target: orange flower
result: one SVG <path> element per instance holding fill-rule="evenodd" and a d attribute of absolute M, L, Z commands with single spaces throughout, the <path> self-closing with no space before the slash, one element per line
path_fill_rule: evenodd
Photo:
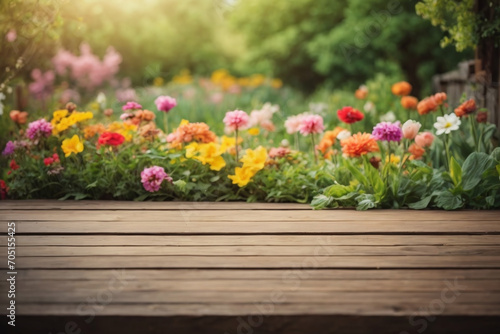
<path fill-rule="evenodd" d="M 362 85 L 364 86 L 360 86 L 355 92 L 355 96 L 357 99 L 361 99 L 361 100 L 366 98 L 368 94 L 368 90 L 366 86 Z"/>
<path fill-rule="evenodd" d="M 442 92 L 438 93 L 435 94 L 435 95 L 428 97 L 419 102 L 417 106 L 418 113 L 421 115 L 424 115 L 436 110 L 438 106 L 443 104 L 443 103 L 447 98 L 447 97 L 446 93 Z"/>
<path fill-rule="evenodd" d="M 342 131 L 344 130 L 344 129 L 340 127 L 336 127 L 334 130 L 325 132 L 320 142 L 316 147 L 317 150 L 321 151 L 324 155 L 328 152 L 329 148 L 335 144 L 337 135 Z"/>
<path fill-rule="evenodd" d="M 21 112 L 17 110 L 12 110 L 9 115 L 10 115 L 10 118 L 16 123 L 20 124 L 24 124 L 27 122 L 28 114 L 27 112 Z"/>
<path fill-rule="evenodd" d="M 418 100 L 416 97 L 410 96 L 403 96 L 401 99 L 401 105 L 406 109 L 417 109 Z"/>
<path fill-rule="evenodd" d="M 412 89 L 412 85 L 405 81 L 401 81 L 401 82 L 396 83 L 392 86 L 391 90 L 394 95 L 401 96 L 405 96 L 410 94 Z"/>
<path fill-rule="evenodd" d="M 193 141 L 204 143 L 215 142 L 216 140 L 216 136 L 213 132 L 209 130 L 209 126 L 205 123 L 190 123 L 187 121 L 182 121 L 180 126 L 172 133 L 167 136 L 167 140 L 170 144 L 171 147 L 180 147 L 183 143 L 187 143 Z"/>
<path fill-rule="evenodd" d="M 96 125 L 91 125 L 84 128 L 83 130 L 85 139 L 88 139 L 93 137 L 97 134 L 99 134 L 99 135 L 106 131 L 106 129 L 104 125 L 100 124 L 94 124 Z"/>
<path fill-rule="evenodd" d="M 476 111 L 477 110 L 476 103 L 474 99 L 469 99 L 463 103 L 458 107 L 454 110 L 456 116 L 461 117 L 465 115 L 467 115 Z"/>
<path fill-rule="evenodd" d="M 425 153 L 425 149 L 415 143 L 414 143 L 409 147 L 408 151 L 413 155 L 410 156 L 410 160 L 420 159 Z"/>
<path fill-rule="evenodd" d="M 153 140 L 160 132 L 160 130 L 156 128 L 156 127 L 155 123 L 151 122 L 143 126 L 139 129 L 139 134 L 143 137 L 147 139 Z"/>
<path fill-rule="evenodd" d="M 373 152 L 378 152 L 379 148 L 376 141 L 371 134 L 367 133 L 357 133 L 348 138 L 341 141 L 342 151 L 344 156 L 351 157 L 359 157 L 368 153 Z"/>

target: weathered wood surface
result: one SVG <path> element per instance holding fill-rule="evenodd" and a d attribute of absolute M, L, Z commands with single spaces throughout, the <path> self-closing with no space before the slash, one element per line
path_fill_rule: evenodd
<path fill-rule="evenodd" d="M 312 211 L 308 206 L 296 204 L 191 203 L 155 202 L 139 203 L 119 202 L 2 201 L 0 205 L 0 254 L 7 254 L 7 222 L 16 222 L 17 314 L 21 316 L 37 316 L 82 317 L 91 306 L 97 316 L 114 316 L 223 317 L 249 315 L 300 317 L 333 316 L 382 317 L 411 316 L 500 317 L 500 211 L 397 211 L 385 210 L 362 212 L 347 210 Z M 0 290 L 5 291 L 8 285 L 2 276 Z M 4 276 L 7 261 L 1 261 L 0 266 Z M 6 294 L 0 293 L 0 301 L 5 302 Z M 498 322 L 482 322 L 491 326 Z"/>

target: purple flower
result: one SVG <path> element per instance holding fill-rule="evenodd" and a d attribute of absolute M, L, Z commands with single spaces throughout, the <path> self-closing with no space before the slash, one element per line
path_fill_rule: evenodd
<path fill-rule="evenodd" d="M 151 192 L 155 192 L 159 190 L 163 181 L 166 180 L 172 184 L 172 179 L 164 170 L 164 168 L 157 166 L 151 166 L 153 167 L 145 168 L 141 173 L 141 181 L 145 190 Z"/>
<path fill-rule="evenodd" d="M 135 102 L 127 102 L 122 108 L 123 111 L 130 110 L 135 110 L 142 109 L 142 105 L 139 104 Z"/>
<path fill-rule="evenodd" d="M 48 137 L 51 135 L 52 131 L 52 125 L 44 119 L 40 119 L 33 122 L 29 123 L 26 135 L 32 140 L 39 139 L 43 137 Z"/>
<path fill-rule="evenodd" d="M 383 122 L 379 123 L 375 126 L 373 130 L 372 135 L 376 140 L 381 141 L 392 141 L 399 142 L 402 138 L 402 132 L 401 125 L 399 121 L 393 123 L 389 122 Z"/>
<path fill-rule="evenodd" d="M 2 153 L 2 155 L 7 156 L 13 154 L 15 150 L 15 145 L 12 141 L 8 141 Z"/>
<path fill-rule="evenodd" d="M 159 96 L 155 101 L 156 106 L 159 111 L 169 112 L 172 109 L 177 105 L 176 99 L 169 96 Z"/>

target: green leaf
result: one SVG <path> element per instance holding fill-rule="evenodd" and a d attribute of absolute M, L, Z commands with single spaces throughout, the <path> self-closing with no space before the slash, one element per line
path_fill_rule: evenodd
<path fill-rule="evenodd" d="M 472 190 L 474 187 L 478 185 L 482 178 L 482 174 L 487 170 L 494 167 L 496 163 L 494 159 L 488 155 L 484 153 L 480 152 L 474 152 L 466 159 L 462 167 L 462 182 L 463 190 L 466 191 Z"/>
<path fill-rule="evenodd" d="M 186 188 L 186 182 L 183 180 L 180 179 L 175 181 L 172 183 L 182 191 L 185 192 Z"/>
<path fill-rule="evenodd" d="M 459 195 L 454 195 L 450 192 L 448 191 L 444 191 L 440 193 L 439 193 L 435 201 L 437 206 L 446 210 L 454 210 L 459 208 L 463 206 L 463 201 L 461 196 Z"/>
<path fill-rule="evenodd" d="M 373 208 L 377 207 L 377 202 L 374 195 L 370 194 L 363 194 L 359 196 L 355 199 L 358 201 L 358 205 L 355 209 L 360 210 L 364 211 Z"/>
<path fill-rule="evenodd" d="M 135 198 L 134 197 L 134 201 L 143 201 L 151 194 L 147 193 L 142 195 L 141 195 Z"/>
<path fill-rule="evenodd" d="M 370 187 L 370 185 L 367 178 L 361 173 L 361 171 L 348 160 L 344 160 L 346 166 L 351 173 L 355 180 L 357 180 L 363 185 L 368 188 Z"/>
<path fill-rule="evenodd" d="M 327 207 L 332 203 L 333 199 L 333 198 L 323 195 L 318 195 L 314 197 L 311 203 L 311 206 L 316 210 L 322 209 Z"/>
<path fill-rule="evenodd" d="M 412 209 L 418 210 L 427 208 L 433 196 L 431 195 L 426 197 L 425 197 L 422 199 L 420 201 L 409 204 L 408 207 Z"/>
<path fill-rule="evenodd" d="M 500 147 L 496 147 L 490 155 L 490 156 L 498 162 L 500 162 Z"/>
<path fill-rule="evenodd" d="M 364 161 L 364 170 L 367 178 L 374 192 L 377 199 L 377 200 L 381 200 L 386 190 L 386 186 L 380 175 L 378 170 L 372 166 L 370 162 L 366 159 Z"/>
<path fill-rule="evenodd" d="M 450 175 L 453 182 L 456 187 L 461 183 L 462 179 L 462 169 L 460 165 L 457 162 L 454 157 L 451 157 L 450 162 Z"/>
<path fill-rule="evenodd" d="M 96 181 L 95 181 L 91 183 L 86 186 L 86 189 L 89 189 L 97 187 L 98 181 L 97 179 Z"/>

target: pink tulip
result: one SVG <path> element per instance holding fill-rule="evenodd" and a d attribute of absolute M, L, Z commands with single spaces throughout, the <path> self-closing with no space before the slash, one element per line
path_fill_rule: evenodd
<path fill-rule="evenodd" d="M 412 120 L 408 120 L 403 124 L 402 129 L 403 134 L 404 138 L 409 139 L 414 139 L 421 127 L 421 123 Z"/>

